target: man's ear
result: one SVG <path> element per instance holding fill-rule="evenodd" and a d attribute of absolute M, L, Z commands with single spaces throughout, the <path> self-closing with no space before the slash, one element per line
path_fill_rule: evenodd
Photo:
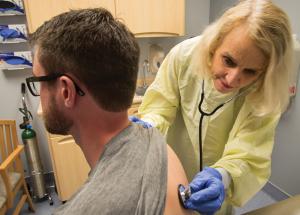
<path fill-rule="evenodd" d="M 75 105 L 76 93 L 76 89 L 74 83 L 71 79 L 66 76 L 63 76 L 59 78 L 60 86 L 60 92 L 59 92 L 62 99 L 64 103 L 65 107 L 70 108 L 71 108 Z"/>

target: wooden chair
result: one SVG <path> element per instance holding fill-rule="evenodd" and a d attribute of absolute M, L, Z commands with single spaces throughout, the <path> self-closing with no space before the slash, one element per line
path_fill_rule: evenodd
<path fill-rule="evenodd" d="M 7 210 L 6 203 L 5 205 L 6 201 L 6 198 L 1 196 L 0 197 L 0 215 L 4 215 Z"/>
<path fill-rule="evenodd" d="M 21 197 L 18 200 L 16 207 L 14 209 L 13 215 L 18 215 L 24 204 L 27 201 L 30 210 L 34 212 L 35 211 L 33 203 L 28 191 L 26 183 L 24 177 L 24 171 L 22 161 L 20 155 L 23 150 L 24 150 L 24 146 L 19 144 L 18 141 L 16 129 L 16 124 L 14 120 L 0 120 L 0 175 L 1 173 L 0 182 L 0 204 L 1 202 L 1 198 L 4 203 L 0 209 L 0 215 L 4 214 L 7 209 L 13 208 L 16 196 L 19 191 L 22 191 Z"/>

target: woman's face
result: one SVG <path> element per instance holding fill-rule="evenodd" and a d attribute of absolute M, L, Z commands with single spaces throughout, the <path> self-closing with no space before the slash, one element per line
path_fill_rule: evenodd
<path fill-rule="evenodd" d="M 233 29 L 233 30 L 226 35 L 221 44 L 216 50 L 213 56 L 212 63 L 212 72 L 214 80 L 214 85 L 217 90 L 222 93 L 227 93 L 238 90 L 244 87 L 249 85 L 258 79 L 263 72 L 267 62 L 266 58 L 262 52 L 249 37 L 247 34 L 247 29 L 243 25 Z"/>

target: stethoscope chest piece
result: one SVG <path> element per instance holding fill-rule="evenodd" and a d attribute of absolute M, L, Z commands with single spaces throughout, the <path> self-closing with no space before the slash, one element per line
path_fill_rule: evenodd
<path fill-rule="evenodd" d="M 178 195 L 181 205 L 185 208 L 186 208 L 185 203 L 190 197 L 191 195 L 191 190 L 189 186 L 185 187 L 184 185 L 180 184 L 178 186 Z"/>

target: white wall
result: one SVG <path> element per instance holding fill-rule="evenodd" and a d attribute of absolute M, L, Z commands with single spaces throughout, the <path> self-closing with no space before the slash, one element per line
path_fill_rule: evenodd
<path fill-rule="evenodd" d="M 284 191 L 291 195 L 300 194 L 300 188 L 299 184 L 300 180 L 300 165 L 299 167 L 300 142 L 300 83 L 298 79 L 298 88 L 296 97 L 293 101 L 292 105 L 288 112 L 284 114 L 281 120 L 277 129 L 276 142 L 274 149 L 273 156 L 272 175 L 269 181 Z M 300 17 L 300 1 L 296 0 L 274 0 L 275 3 L 286 11 L 290 18 L 291 23 L 293 31 L 298 37 L 298 41 L 300 41 L 300 27 L 299 23 Z"/>
<path fill-rule="evenodd" d="M 291 195 L 300 194 L 300 185 L 299 187 L 300 177 L 299 157 L 300 149 L 300 91 L 298 88 L 297 94 L 291 105 L 289 110 L 283 115 L 278 125 L 275 140 L 275 144 L 272 159 L 272 174 L 270 180 L 270 182 L 286 193 Z M 293 33 L 298 34 L 298 41 L 300 38 L 300 27 L 299 23 L 300 17 L 300 2 L 297 0 L 273 0 L 278 6 L 285 10 L 289 17 L 291 22 Z M 221 14 L 220 12 L 236 3 L 237 0 L 224 1 L 222 0 L 211 0 L 211 8 L 210 21 L 212 21 Z M 300 88 L 300 84 L 298 80 L 298 85 Z"/>
<path fill-rule="evenodd" d="M 221 0 L 211 0 L 210 3 L 210 22 L 212 22 L 222 15 L 224 11 L 233 5 L 237 2 L 239 1 L 235 0 L 225 0 L 227 1 Z"/>

